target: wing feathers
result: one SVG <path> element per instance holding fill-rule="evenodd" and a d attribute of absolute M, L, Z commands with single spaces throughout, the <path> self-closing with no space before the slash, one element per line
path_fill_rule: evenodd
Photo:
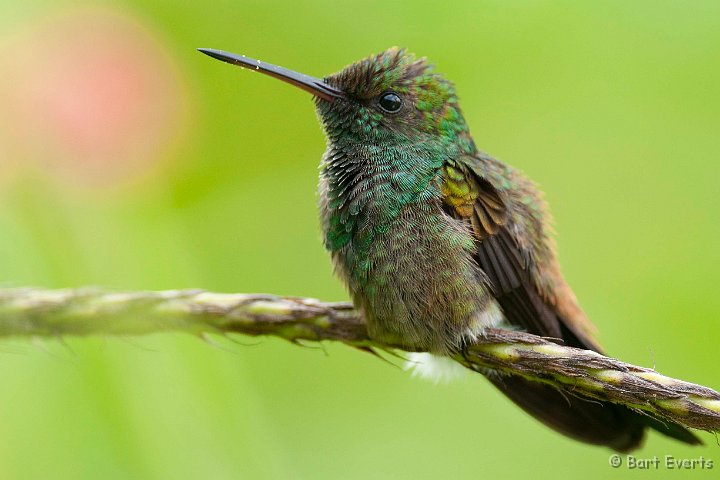
<path fill-rule="evenodd" d="M 497 301 L 509 323 L 534 334 L 556 338 L 567 345 L 600 351 L 599 346 L 592 336 L 593 328 L 580 309 L 571 290 L 562 277 L 556 259 L 553 255 L 542 266 L 533 265 L 534 253 L 522 248 L 516 236 L 512 199 L 503 197 L 493 185 L 482 177 L 475 158 L 469 158 L 469 164 L 453 162 L 444 177 L 451 185 L 442 187 L 447 213 L 468 223 L 476 238 L 476 261 L 489 280 Z M 616 405 L 573 398 L 569 403 L 565 396 L 550 387 L 513 376 L 491 378 L 492 382 L 521 407 L 551 427 L 574 438 L 591 443 L 606 445 L 619 451 L 628 451 L 641 444 L 645 424 L 669 436 L 691 444 L 702 443 L 690 432 L 676 424 L 666 424 Z M 529 233 L 536 241 L 545 241 L 543 231 Z M 541 211 L 530 211 L 525 209 L 523 215 L 542 215 Z M 531 224 L 542 225 L 535 216 Z"/>
<path fill-rule="evenodd" d="M 487 276 L 494 294 L 503 311 L 508 322 L 538 335 L 562 338 L 561 321 L 554 309 L 553 302 L 547 302 L 539 292 L 527 261 L 529 253 L 522 250 L 508 228 L 511 221 L 509 209 L 500 192 L 488 181 L 482 178 L 461 163 L 446 166 L 442 191 L 444 196 L 446 210 L 454 217 L 468 221 L 476 238 L 476 259 L 480 267 Z M 587 347 L 583 343 L 574 346 Z"/>

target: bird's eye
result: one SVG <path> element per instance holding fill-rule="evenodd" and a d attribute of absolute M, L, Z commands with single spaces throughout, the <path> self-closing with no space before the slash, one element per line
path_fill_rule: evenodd
<path fill-rule="evenodd" d="M 401 109 L 402 105 L 402 101 L 401 97 L 397 94 L 393 92 L 386 92 L 381 95 L 379 99 L 378 103 L 381 109 L 389 113 L 396 113 Z"/>

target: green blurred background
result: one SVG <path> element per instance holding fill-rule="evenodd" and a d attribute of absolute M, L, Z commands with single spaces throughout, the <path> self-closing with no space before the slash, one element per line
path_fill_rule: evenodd
<path fill-rule="evenodd" d="M 720 188 L 720 2 L 622 1 L 307 2 L 4 1 L 0 7 L 0 281 L 5 286 L 73 287 L 93 285 L 122 289 L 202 288 L 226 292 L 266 292 L 340 300 L 347 298 L 322 247 L 316 214 L 317 163 L 325 145 L 308 95 L 269 79 L 216 62 L 194 51 L 197 46 L 227 49 L 320 76 L 395 44 L 429 57 L 456 85 L 478 146 L 520 168 L 543 186 L 555 215 L 563 269 L 611 354 L 692 381 L 720 388 L 717 352 L 720 311 Z M 640 472 L 608 467 L 609 451 L 569 441 L 529 418 L 478 376 L 436 387 L 368 356 L 337 345 L 303 349 L 272 339 L 215 339 L 216 346 L 179 334 L 133 339 L 104 338 L 0 341 L 0 478 L 280 479 L 563 478 L 582 472 L 584 478 L 634 477 Z M 720 469 L 720 451 L 712 434 L 702 435 L 708 447 L 690 449 L 652 434 L 638 456 L 710 457 Z M 656 477 L 679 478 L 680 472 L 659 470 Z M 710 478 L 712 471 L 683 474 Z"/>

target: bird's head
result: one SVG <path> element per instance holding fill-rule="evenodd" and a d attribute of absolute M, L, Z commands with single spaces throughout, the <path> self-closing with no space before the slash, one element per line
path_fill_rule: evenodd
<path fill-rule="evenodd" d="M 417 141 L 419 137 L 440 137 L 453 142 L 467 132 L 467 126 L 459 107 L 454 85 L 435 71 L 425 58 L 418 58 L 402 49 L 395 47 L 352 64 L 335 74 L 326 77 L 324 81 L 342 92 L 343 96 L 336 101 L 328 102 L 320 98 L 317 102 L 317 109 L 328 137 L 352 136 L 364 141 L 379 142 L 388 141 L 392 142 Z"/>
<path fill-rule="evenodd" d="M 199 49 L 204 53 L 220 60 L 272 76 L 309 92 L 315 97 L 317 111 L 326 134 L 331 141 L 398 144 L 430 140 L 456 144 L 463 150 L 469 152 L 474 149 L 466 123 L 461 113 L 453 84 L 434 71 L 434 67 L 423 58 L 418 58 L 402 49 L 394 47 L 381 53 L 356 62 L 336 73 L 322 79 L 302 74 L 280 67 L 245 57 L 217 50 Z"/>

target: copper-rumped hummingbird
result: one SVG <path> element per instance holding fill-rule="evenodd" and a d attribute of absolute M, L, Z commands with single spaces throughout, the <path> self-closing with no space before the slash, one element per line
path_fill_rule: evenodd
<path fill-rule="evenodd" d="M 322 158 L 319 190 L 324 242 L 338 274 L 346 284 L 356 307 L 363 313 L 371 336 L 389 343 L 427 352 L 447 361 L 491 326 L 523 329 L 573 347 L 602 351 L 593 336 L 594 330 L 561 273 L 549 229 L 550 217 L 537 187 L 519 171 L 477 149 L 459 106 L 454 86 L 425 60 L 396 47 L 352 64 L 337 73 L 320 79 L 239 55 L 211 49 L 198 49 L 213 58 L 280 79 L 312 94 L 328 146 Z M 518 405 L 551 428 L 578 440 L 625 452 L 640 446 L 647 426 L 689 444 L 702 443 L 696 436 L 679 425 L 661 421 L 619 405 L 564 395 L 552 387 L 515 376 L 488 375 L 489 380 Z"/>

